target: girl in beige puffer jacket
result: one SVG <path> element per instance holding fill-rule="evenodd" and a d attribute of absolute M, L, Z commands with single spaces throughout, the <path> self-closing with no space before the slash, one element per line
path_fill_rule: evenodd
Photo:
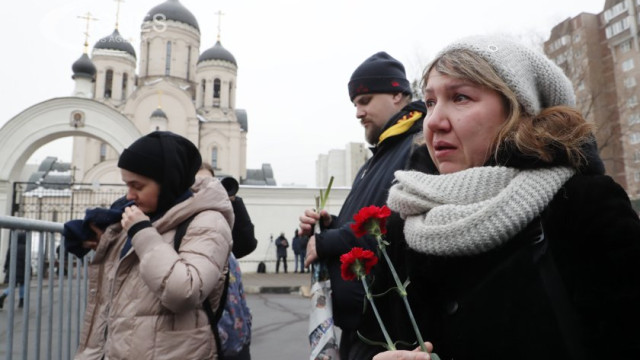
<path fill-rule="evenodd" d="M 89 267 L 89 292 L 82 333 L 75 359 L 216 359 L 217 353 L 214 338 L 206 313 L 202 308 L 203 300 L 208 299 L 213 310 L 217 310 L 223 290 L 227 261 L 232 245 L 231 228 L 234 220 L 232 207 L 226 192 L 218 180 L 213 178 L 201 179 L 194 184 L 195 175 L 201 164 L 200 152 L 189 140 L 173 133 L 156 131 L 139 139 L 123 152 L 117 164 L 128 187 L 126 199 L 136 203 L 123 209 L 122 219 L 103 230 L 90 223 L 96 235 L 84 242 L 84 246 L 96 249 Z M 174 233 L 178 225 L 193 216 L 177 253 L 173 248 Z"/>

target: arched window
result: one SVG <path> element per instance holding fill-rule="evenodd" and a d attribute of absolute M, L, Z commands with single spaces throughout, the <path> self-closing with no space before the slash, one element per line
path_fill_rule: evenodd
<path fill-rule="evenodd" d="M 127 95 L 128 79 L 128 75 L 127 73 L 123 73 L 122 86 L 122 92 L 121 99 L 124 100 L 125 100 Z"/>
<path fill-rule="evenodd" d="M 100 162 L 102 162 L 106 160 L 107 150 L 107 144 L 105 143 L 101 143 L 100 146 Z"/>
<path fill-rule="evenodd" d="M 113 70 L 110 69 L 106 71 L 105 79 L 104 92 L 104 98 L 111 98 L 112 92 L 113 74 Z"/>
<path fill-rule="evenodd" d="M 213 105 L 217 107 L 221 106 L 220 105 L 220 97 L 221 83 L 220 79 L 216 79 L 214 80 L 213 91 Z"/>
<path fill-rule="evenodd" d="M 218 169 L 218 151 L 217 147 L 213 147 L 211 155 L 212 155 L 211 160 L 211 165 L 214 169 Z"/>
<path fill-rule="evenodd" d="M 169 40 L 166 45 L 166 54 L 165 71 L 165 75 L 168 76 L 170 75 L 171 54 L 171 43 Z"/>
<path fill-rule="evenodd" d="M 150 43 L 148 40 L 146 43 L 146 50 L 147 48 L 146 54 L 145 75 L 148 76 L 149 76 L 149 68 L 150 54 L 151 50 L 150 47 Z"/>
<path fill-rule="evenodd" d="M 190 74 L 191 56 L 191 46 L 188 46 L 187 59 L 186 79 L 189 80 L 190 80 Z"/>

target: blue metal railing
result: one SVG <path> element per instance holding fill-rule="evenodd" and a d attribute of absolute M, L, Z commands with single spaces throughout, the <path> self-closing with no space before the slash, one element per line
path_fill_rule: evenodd
<path fill-rule="evenodd" d="M 62 240 L 63 224 L 59 223 L 8 216 L 0 216 L 1 241 L 9 240 L 8 277 L 8 287 L 0 286 L 3 291 L 7 291 L 4 308 L 0 313 L 0 359 L 71 359 L 78 344 L 84 310 L 86 306 L 87 264 L 74 256 L 66 254 Z M 23 230 L 26 235 L 24 259 L 24 289 L 23 308 L 16 308 L 15 294 L 19 289 L 16 274 L 18 259 L 18 234 Z M 32 266 L 37 270 L 32 275 Z"/>

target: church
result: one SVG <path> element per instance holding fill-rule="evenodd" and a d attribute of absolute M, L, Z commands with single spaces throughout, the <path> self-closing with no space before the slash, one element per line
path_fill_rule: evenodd
<path fill-rule="evenodd" d="M 125 116 L 142 135 L 157 130 L 174 132 L 184 136 L 198 146 L 204 162 L 210 163 L 218 175 L 232 176 L 242 184 L 253 185 L 276 185 L 270 165 L 265 163 L 259 170 L 246 170 L 248 119 L 246 110 L 236 108 L 236 95 L 238 66 L 233 54 L 223 47 L 219 35 L 215 45 L 201 52 L 200 33 L 198 22 L 194 15 L 177 0 L 168 0 L 149 10 L 141 25 L 139 52 L 120 34 L 117 25 L 113 32 L 97 41 L 89 55 L 86 41 L 85 51 L 72 66 L 75 85 L 73 96 L 87 98 L 106 105 Z M 120 183 L 120 175 L 116 166 L 119 152 L 102 140 L 89 137 L 74 137 L 72 157 L 75 181 L 86 183 Z M 80 109 L 70 116 L 74 127 L 82 127 L 88 115 Z"/>
<path fill-rule="evenodd" d="M 270 272 L 274 265 L 275 249 L 271 240 L 274 234 L 284 232 L 291 236 L 298 224 L 298 217 L 306 209 L 314 207 L 320 188 L 277 185 L 270 164 L 262 164 L 261 169 L 246 169 L 248 118 L 246 110 L 236 108 L 236 96 L 238 65 L 232 53 L 223 47 L 220 36 L 214 45 L 201 51 L 199 24 L 194 15 L 177 0 L 167 0 L 149 10 L 141 25 L 140 50 L 136 50 L 119 32 L 117 24 L 111 34 L 100 38 L 91 49 L 85 39 L 85 51 L 72 65 L 74 88 L 71 95 L 52 98 L 32 105 L 12 118 L 0 129 L 0 214 L 60 223 L 83 217 L 87 208 L 108 206 L 123 194 L 124 188 L 117 162 L 120 153 L 140 136 L 156 130 L 172 131 L 188 138 L 199 148 L 203 160 L 213 166 L 217 176 L 232 176 L 240 183 L 238 195 L 242 197 L 255 227 L 255 236 L 259 240 L 257 249 L 242 260 L 243 271 L 255 271 L 257 262 L 266 261 Z M 73 137 L 72 163 L 59 163 L 55 157 L 47 157 L 35 172 L 26 166 L 27 159 L 40 147 L 52 141 L 67 137 Z M 339 211 L 349 191 L 348 187 L 335 186 L 325 208 L 333 214 Z M 5 254 L 8 244 L 8 229 L 0 230 L 0 253 Z"/>

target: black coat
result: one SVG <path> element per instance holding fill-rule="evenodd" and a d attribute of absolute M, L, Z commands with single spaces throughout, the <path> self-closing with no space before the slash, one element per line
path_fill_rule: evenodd
<path fill-rule="evenodd" d="M 393 242 L 389 250 L 403 279 L 408 275 L 411 280 L 408 290 L 410 302 L 425 341 L 431 341 L 441 359 L 571 359 L 568 348 L 576 349 L 580 359 L 636 359 L 640 351 L 640 226 L 640 221 L 623 189 L 609 177 L 600 175 L 575 175 L 561 188 L 540 218 L 546 241 L 536 243 L 540 227 L 540 219 L 535 220 L 524 230 L 504 245 L 481 255 L 464 257 L 439 257 L 420 254 L 406 248 L 404 240 Z M 404 307 L 396 294 L 375 300 L 395 340 L 415 341 Z M 386 267 L 377 267 L 373 292 L 382 292 L 393 284 Z M 364 316 L 360 329 L 368 337 L 379 337 L 377 324 L 372 316 Z M 404 239 L 394 221 L 401 221 L 395 217 L 389 220 L 389 238 Z M 549 271 L 549 258 L 556 270 Z"/>
<path fill-rule="evenodd" d="M 283 257 L 287 258 L 287 250 L 286 250 L 289 246 L 288 240 L 282 235 L 281 235 L 275 240 L 276 250 L 276 254 L 278 258 Z"/>
<path fill-rule="evenodd" d="M 426 111 L 424 103 L 418 100 L 406 106 L 387 123 L 385 129 L 395 125 L 398 120 L 412 111 L 418 111 L 422 113 L 423 117 L 414 123 L 409 130 L 401 134 L 385 139 L 381 144 L 372 148 L 373 156 L 365 163 L 356 176 L 350 192 L 338 216 L 333 219 L 330 228 L 316 235 L 316 250 L 319 258 L 326 262 L 331 280 L 334 322 L 343 329 L 355 330 L 357 326 L 363 309 L 364 290 L 361 283 L 356 281 L 345 281 L 341 278 L 339 257 L 355 246 L 367 248 L 375 248 L 375 241 L 371 238 L 356 239 L 349 226 L 354 216 L 362 207 L 373 205 L 380 206 L 385 204 L 389 190 L 394 179 L 394 172 L 406 168 L 415 147 L 415 137 L 420 136 L 422 129 L 422 122 Z"/>
<path fill-rule="evenodd" d="M 18 232 L 17 245 L 16 270 L 16 284 L 24 284 L 25 269 L 26 259 L 26 233 L 22 232 Z M 11 246 L 9 246 L 7 250 L 4 266 L 5 279 L 5 283 L 9 283 L 10 269 L 10 260 Z"/>
<path fill-rule="evenodd" d="M 255 250 L 257 246 L 257 240 L 254 233 L 254 227 L 247 210 L 241 197 L 236 196 L 234 200 L 231 201 L 234 213 L 235 219 L 232 231 L 233 245 L 232 251 L 235 257 L 239 259 L 249 254 Z"/>
<path fill-rule="evenodd" d="M 295 235 L 292 240 L 292 249 L 294 253 L 294 255 L 296 255 L 300 254 L 302 250 L 302 246 L 301 241 L 302 243 L 302 237 L 297 235 Z"/>

